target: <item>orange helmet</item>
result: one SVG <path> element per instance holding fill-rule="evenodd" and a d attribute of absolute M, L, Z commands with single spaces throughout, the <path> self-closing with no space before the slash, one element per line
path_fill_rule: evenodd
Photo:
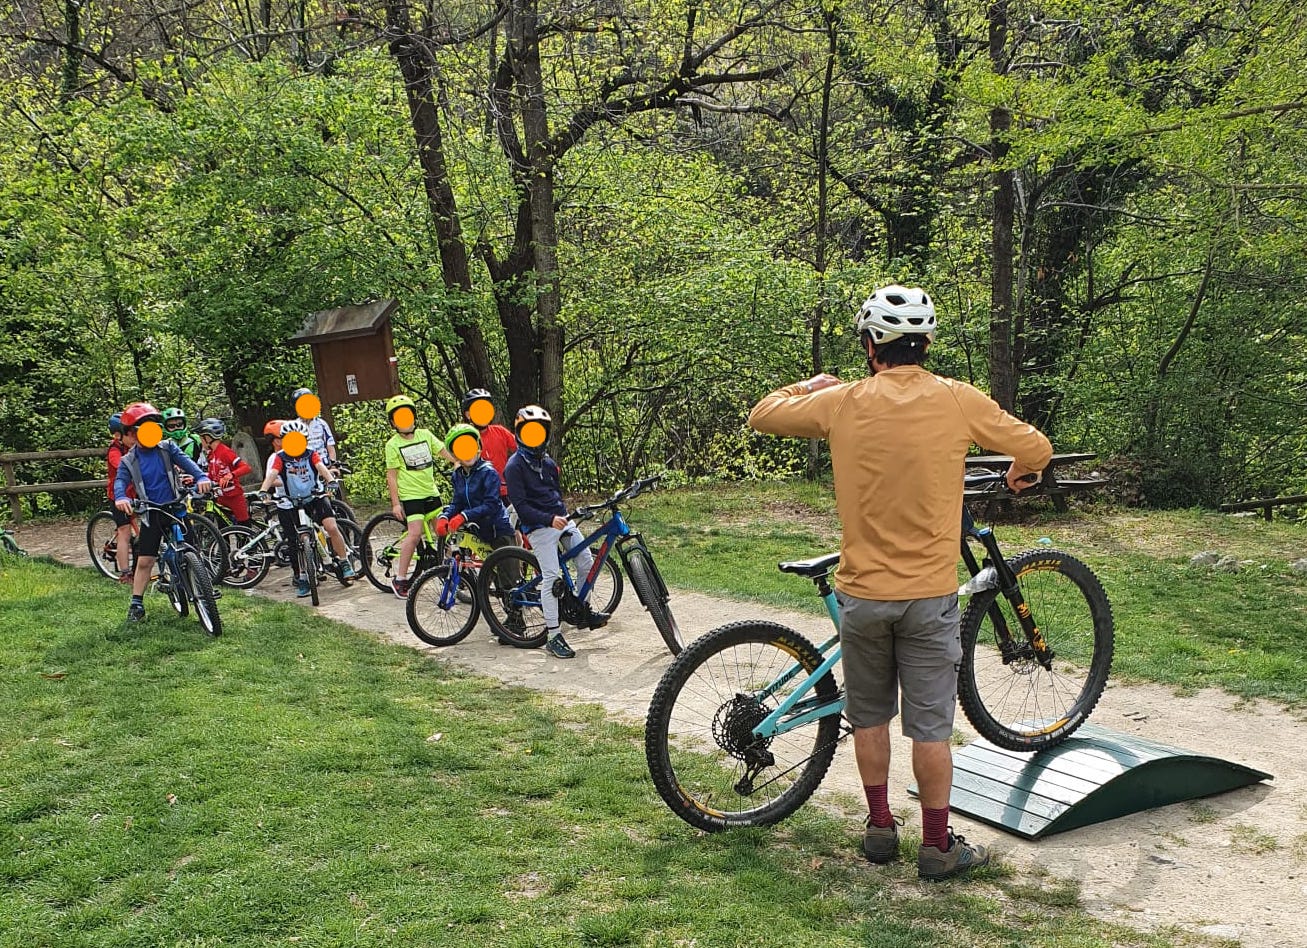
<path fill-rule="evenodd" d="M 282 428 L 285 423 L 283 420 L 274 420 L 267 421 L 263 430 L 264 435 L 272 437 L 280 437 Z"/>

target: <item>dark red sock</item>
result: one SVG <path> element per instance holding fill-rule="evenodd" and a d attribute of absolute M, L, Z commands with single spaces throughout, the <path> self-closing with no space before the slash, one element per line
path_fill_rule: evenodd
<path fill-rule="evenodd" d="M 922 845 L 933 846 L 943 851 L 948 851 L 948 823 L 950 810 L 947 806 L 939 809 L 922 808 L 922 820 L 923 832 Z"/>
<path fill-rule="evenodd" d="M 887 797 L 887 784 L 878 785 L 863 785 L 869 811 L 871 825 L 883 828 L 888 827 L 894 823 L 893 816 L 888 806 Z"/>

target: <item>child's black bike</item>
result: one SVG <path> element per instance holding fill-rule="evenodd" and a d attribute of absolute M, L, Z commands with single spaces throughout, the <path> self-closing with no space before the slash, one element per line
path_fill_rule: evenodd
<path fill-rule="evenodd" d="M 685 646 L 681 630 L 670 609 L 668 590 L 640 534 L 633 532 L 617 507 L 656 483 L 657 476 L 636 481 L 600 504 L 578 508 L 568 518 L 578 524 L 607 510 L 609 517 L 573 551 L 559 551 L 560 575 L 554 590 L 558 597 L 560 620 L 576 625 L 584 625 L 587 613 L 586 606 L 609 565 L 609 557 L 615 545 L 640 601 L 650 613 L 668 649 L 676 656 Z M 521 648 L 534 648 L 545 644 L 546 634 L 540 598 L 541 571 L 535 553 L 519 547 L 502 547 L 486 557 L 479 572 L 480 603 L 493 632 L 505 643 Z M 589 574 L 578 581 L 572 577 L 569 562 L 602 538 Z M 620 573 L 612 600 L 620 599 Z M 522 577 L 508 585 L 501 578 L 505 576 Z"/>
<path fill-rule="evenodd" d="M 159 575 L 156 586 L 159 591 L 165 593 L 177 614 L 184 617 L 192 606 L 204 631 L 212 636 L 221 635 L 222 627 L 214 592 L 214 580 L 208 566 L 188 538 L 185 508 L 177 505 L 163 506 L 135 500 L 132 507 L 147 523 L 153 518 L 159 518 L 164 522 L 157 565 Z"/>
<path fill-rule="evenodd" d="M 839 741 L 852 731 L 843 719 L 844 693 L 835 676 L 840 654 L 837 634 L 817 647 L 798 632 L 767 620 L 726 624 L 696 640 L 665 672 L 655 691 L 646 720 L 645 753 L 655 787 L 670 809 L 691 825 L 708 831 L 773 824 L 790 815 L 811 796 L 828 770 Z M 1064 552 L 1041 548 L 1005 557 L 990 529 L 978 527 L 964 506 L 962 556 L 972 579 L 958 591 L 971 596 L 960 622 L 962 658 L 958 679 L 959 701 L 970 723 L 991 743 L 1014 751 L 1039 751 L 1055 746 L 1082 726 L 1106 687 L 1114 648 L 1112 609 L 1099 581 L 1086 564 Z M 778 565 L 782 571 L 811 579 L 837 628 L 840 609 L 828 578 L 839 560 L 838 553 Z M 967 487 L 998 489 L 1003 473 L 967 477 Z M 968 541 L 983 545 L 984 563 L 977 561 Z"/>

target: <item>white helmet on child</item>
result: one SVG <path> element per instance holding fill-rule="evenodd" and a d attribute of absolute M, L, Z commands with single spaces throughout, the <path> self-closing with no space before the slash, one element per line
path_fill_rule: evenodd
<path fill-rule="evenodd" d="M 891 285 L 876 290 L 862 305 L 856 320 L 858 334 L 869 333 L 874 344 L 880 345 L 910 334 L 924 335 L 933 342 L 937 323 L 934 304 L 923 289 Z"/>

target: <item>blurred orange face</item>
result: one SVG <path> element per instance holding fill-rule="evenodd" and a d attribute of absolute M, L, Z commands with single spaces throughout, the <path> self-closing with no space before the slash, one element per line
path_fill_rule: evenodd
<path fill-rule="evenodd" d="M 307 451 L 307 438 L 303 433 L 292 431 L 283 436 L 282 440 L 282 449 L 289 457 L 300 457 Z"/>
<path fill-rule="evenodd" d="M 544 424 L 538 421 L 527 421 L 518 428 L 518 438 L 529 448 L 538 448 L 546 442 L 548 435 L 548 430 Z"/>
<path fill-rule="evenodd" d="M 477 399 L 468 408 L 466 413 L 470 422 L 479 428 L 484 428 L 493 422 L 495 414 L 493 403 L 487 399 Z"/>
<path fill-rule="evenodd" d="M 466 465 L 476 460 L 480 453 L 481 449 L 478 439 L 471 434 L 462 434 L 453 441 L 451 447 L 451 452 L 458 461 Z"/>
<path fill-rule="evenodd" d="M 391 416 L 391 420 L 394 427 L 398 430 L 404 432 L 410 431 L 415 427 L 416 419 L 414 411 L 410 408 L 406 406 L 401 406 L 394 411 Z"/>
<path fill-rule="evenodd" d="M 163 427 L 156 421 L 147 421 L 137 427 L 136 438 L 141 445 L 147 448 L 155 448 L 162 441 L 164 434 Z"/>
<path fill-rule="evenodd" d="M 299 418 L 306 421 L 316 418 L 321 412 L 321 403 L 319 398 L 311 393 L 304 393 L 296 399 L 294 407 Z"/>

